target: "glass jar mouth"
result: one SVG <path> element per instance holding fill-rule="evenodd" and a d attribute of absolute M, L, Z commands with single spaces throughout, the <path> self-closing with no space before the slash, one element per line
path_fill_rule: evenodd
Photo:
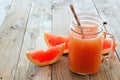
<path fill-rule="evenodd" d="M 71 30 L 77 34 L 87 36 L 92 35 L 96 35 L 104 31 L 103 30 L 102 28 L 99 32 L 98 30 L 98 32 L 86 33 L 83 31 L 84 32 L 79 32 L 75 31 L 72 27 Z"/>
<path fill-rule="evenodd" d="M 72 25 L 71 29 L 72 31 L 78 34 L 91 35 L 95 35 L 101 33 L 103 30 L 103 22 L 101 18 L 97 15 L 92 13 L 80 13 L 82 14 L 78 14 L 78 19 L 80 20 L 81 26 L 80 27 L 77 25 L 78 24 L 74 22 L 76 21 L 72 21 L 72 24 L 71 27 Z M 76 27 L 77 30 L 75 30 Z M 91 28 L 92 30 L 93 31 L 90 30 Z M 81 32 L 82 29 L 82 34 Z"/>

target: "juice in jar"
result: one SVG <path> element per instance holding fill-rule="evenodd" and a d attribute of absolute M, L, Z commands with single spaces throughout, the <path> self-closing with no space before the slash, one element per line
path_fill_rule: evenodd
<path fill-rule="evenodd" d="M 69 38 L 70 45 L 69 52 L 69 57 L 68 55 L 69 62 L 69 66 L 72 71 L 80 74 L 91 74 L 96 73 L 99 69 L 99 68 L 101 61 L 101 55 L 102 47 L 103 39 L 102 35 L 103 37 L 102 33 L 98 33 L 98 34 L 94 31 L 97 31 L 98 28 L 97 25 L 93 24 L 83 24 L 82 27 L 83 27 L 83 31 L 85 35 L 82 34 L 79 28 L 80 27 L 74 27 L 71 31 L 70 29 Z M 97 34 L 94 34 L 95 33 Z"/>

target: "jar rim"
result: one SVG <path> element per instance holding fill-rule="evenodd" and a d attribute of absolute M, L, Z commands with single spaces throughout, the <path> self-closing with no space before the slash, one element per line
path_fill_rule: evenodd
<path fill-rule="evenodd" d="M 71 30 L 78 34 L 91 35 L 95 35 L 101 33 L 103 30 L 103 22 L 101 18 L 97 15 L 93 13 L 80 13 L 79 15 L 78 13 L 78 18 L 80 21 L 82 25 L 84 21 L 85 22 L 88 23 L 86 22 L 92 23 L 98 25 L 95 27 L 98 27 L 98 31 L 95 32 L 91 34 L 87 34 L 78 32 L 73 29 L 73 27 L 78 27 L 78 25 L 74 22 L 76 21 L 72 21 L 72 25 L 70 26 L 72 26 Z M 84 27 L 81 27 L 82 30 Z M 78 29 L 80 29 L 79 27 Z"/>
<path fill-rule="evenodd" d="M 96 35 L 104 31 L 103 30 L 102 28 L 100 31 L 94 33 L 88 34 L 87 34 L 83 32 L 83 33 L 75 31 L 72 27 L 71 30 L 77 34 L 82 35 L 88 36 L 91 35 Z"/>

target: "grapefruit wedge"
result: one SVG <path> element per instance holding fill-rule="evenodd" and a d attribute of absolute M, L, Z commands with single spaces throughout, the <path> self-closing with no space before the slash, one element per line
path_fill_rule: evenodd
<path fill-rule="evenodd" d="M 109 54 L 109 53 L 111 49 L 112 43 L 111 45 L 111 40 L 107 39 L 105 39 L 103 43 L 103 49 L 102 53 L 103 55 L 108 54 Z M 115 41 L 114 45 L 113 43 L 112 53 L 114 53 L 115 49 L 118 44 L 119 43 Z"/>
<path fill-rule="evenodd" d="M 26 52 L 26 55 L 29 60 L 29 61 L 38 66 L 43 66 L 52 64 L 58 61 L 59 59 L 60 61 L 60 57 L 61 58 L 65 47 L 65 43 L 51 47 L 46 50 L 41 50 L 30 52 Z"/>
<path fill-rule="evenodd" d="M 46 32 L 44 32 L 44 39 L 48 47 L 59 45 L 63 43 L 66 43 L 65 48 L 63 53 L 66 54 L 64 53 L 68 53 L 69 46 L 69 42 L 68 37 L 63 36 L 59 35 L 56 35 L 52 33 Z"/>
<path fill-rule="evenodd" d="M 66 43 L 65 47 L 64 54 L 67 53 L 69 53 L 68 49 L 69 51 L 69 42 L 68 37 L 57 35 L 52 33 L 46 32 L 44 32 L 44 39 L 46 43 L 49 47 L 59 45 L 59 44 Z M 110 52 L 111 42 L 109 39 L 105 39 L 103 45 L 103 50 L 102 54 L 108 54 L 106 53 Z M 113 43 L 113 53 L 118 43 L 116 41 L 114 45 Z"/>

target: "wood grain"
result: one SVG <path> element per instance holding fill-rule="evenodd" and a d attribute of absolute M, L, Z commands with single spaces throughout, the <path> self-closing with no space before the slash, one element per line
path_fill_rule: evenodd
<path fill-rule="evenodd" d="M 19 60 L 18 62 L 18 66 L 16 71 L 15 80 L 51 80 L 51 67 L 47 66 L 43 67 L 39 67 L 32 64 L 30 64 L 30 63 L 25 55 L 25 52 L 28 51 L 32 51 L 42 49 L 47 49 L 47 47 L 44 41 L 44 39 L 43 35 L 44 31 L 48 31 L 51 32 L 51 4 L 48 4 L 52 1 L 50 0 L 45 1 L 37 0 L 33 0 L 32 3 L 32 4 L 29 17 L 28 20 L 27 26 L 24 38 L 22 47 Z"/>
<path fill-rule="evenodd" d="M 109 61 L 102 63 L 101 64 L 100 69 L 96 74 L 86 75 L 85 76 L 76 74 L 69 70 L 68 61 L 68 55 L 63 55 L 61 59 L 56 63 L 49 66 L 40 67 L 33 65 L 35 64 L 30 63 L 25 54 L 26 51 L 31 51 L 41 49 L 46 49 L 48 48 L 44 41 L 44 32 L 51 32 L 55 34 L 61 35 L 68 36 L 71 23 L 74 19 L 72 12 L 70 11 L 69 4 L 73 4 L 77 13 L 78 14 L 82 12 L 83 13 L 85 12 L 98 14 L 102 19 L 102 20 L 107 22 L 108 23 L 105 27 L 106 31 L 107 31 L 113 34 L 118 42 L 119 43 L 120 43 L 120 26 L 119 28 L 120 22 L 120 4 L 119 6 L 120 1 L 118 0 L 65 0 L 0 0 L 0 80 L 120 80 L 120 49 L 120 45 L 118 45 L 116 49 L 115 54 Z"/>
<path fill-rule="evenodd" d="M 13 1 L 14 0 L 0 0 L 0 28 L 3 21 L 4 21 L 5 17 L 7 14 L 10 8 Z"/>
<path fill-rule="evenodd" d="M 57 1 L 57 3 L 55 0 L 53 1 L 52 2 L 52 33 L 59 35 L 62 35 L 67 36 L 68 34 L 69 28 L 70 26 L 71 16 L 67 14 L 71 13 L 69 11 L 69 5 L 67 4 L 62 3 L 61 1 Z M 62 57 L 58 63 L 52 65 L 52 80 L 72 80 L 70 72 L 67 65 L 68 61 L 67 60 L 67 56 L 63 56 L 65 57 Z M 60 5 L 55 5 L 56 3 Z"/>
<path fill-rule="evenodd" d="M 115 6 L 112 2 L 108 0 L 108 1 L 101 0 L 100 2 L 96 1 L 94 1 L 95 4 L 98 9 L 99 12 L 104 21 L 105 21 L 109 24 L 107 25 L 106 26 L 107 31 L 108 31 L 113 34 L 115 38 L 118 42 L 119 44 L 120 38 L 119 40 L 120 33 L 118 33 L 120 29 L 119 25 L 120 25 L 119 19 L 120 15 L 119 16 L 120 13 L 118 12 L 120 12 L 118 8 L 118 7 Z M 118 53 L 117 54 L 119 57 L 120 60 L 120 53 L 119 55 L 120 50 L 118 48 L 120 48 L 120 47 L 118 44 L 117 50 Z M 105 6 L 102 6 L 103 5 Z"/>
<path fill-rule="evenodd" d="M 28 14 L 29 14 L 30 4 L 29 0 L 15 0 L 11 6 L 11 7 L 7 15 L 6 16 L 6 17 L 0 29 L 0 37 L 1 37 L 0 41 L 3 41 L 1 42 L 0 43 L 0 52 L 1 50 L 0 57 L 0 77 L 2 77 L 2 79 L 7 80 L 13 80 L 14 78 L 14 76 L 17 64 L 17 61 L 19 57 L 20 52 L 23 39 L 24 33 L 26 26 Z"/>
<path fill-rule="evenodd" d="M 70 26 L 71 18 L 70 14 L 73 14 L 71 12 L 68 4 L 65 4 L 60 1 L 59 1 L 56 3 L 60 5 L 55 5 L 56 2 L 54 1 L 52 1 L 52 32 L 56 34 L 61 35 L 68 36 L 68 34 Z"/>
<path fill-rule="evenodd" d="M 112 7 L 115 5 L 113 4 L 108 0 L 107 1 L 105 0 L 94 0 L 93 2 L 96 7 L 96 8 L 99 13 L 99 14 L 103 20 L 104 21 L 105 21 L 109 24 L 107 25 L 106 26 L 107 31 L 108 31 L 114 35 L 117 40 L 118 40 L 119 33 L 117 33 L 120 29 L 120 28 L 118 28 L 119 23 L 117 23 L 115 16 L 118 17 L 116 16 L 120 17 L 120 16 L 116 15 L 115 14 L 117 10 L 116 11 L 116 7 Z M 103 76 L 104 79 L 113 80 L 119 80 L 120 78 L 116 76 L 120 76 L 119 71 L 120 73 L 119 66 L 120 64 L 118 58 L 117 60 L 117 56 L 114 56 L 111 60 L 101 65 L 103 66 L 105 70 L 104 71 L 99 74 L 101 74 L 105 73 L 105 75 L 103 75 L 104 77 Z M 117 53 L 118 55 L 120 54 L 118 53 Z M 117 70 L 117 72 L 114 71 Z M 117 52 L 119 52 L 118 50 Z M 106 75 L 106 77 L 104 76 Z M 118 47 L 119 49 L 119 46 Z M 112 65 L 114 66 L 111 66 Z"/>
<path fill-rule="evenodd" d="M 120 15 L 120 12 L 118 6 L 117 8 L 115 4 L 114 4 L 109 0 L 105 1 L 105 0 L 98 1 L 100 0 L 97 1 L 95 0 L 94 3 L 96 6 L 102 19 L 108 23 L 108 25 L 106 25 L 106 27 L 107 31 L 108 31 L 113 34 L 113 35 L 118 43 L 120 43 L 120 36 L 119 38 L 120 34 L 119 32 L 120 30 L 120 26 L 119 28 L 120 23 L 119 19 Z M 118 45 L 116 49 L 117 51 L 118 52 L 120 51 L 119 47 L 120 49 L 120 45 Z M 120 58 L 120 53 L 118 53 L 117 53 L 119 60 Z"/>

